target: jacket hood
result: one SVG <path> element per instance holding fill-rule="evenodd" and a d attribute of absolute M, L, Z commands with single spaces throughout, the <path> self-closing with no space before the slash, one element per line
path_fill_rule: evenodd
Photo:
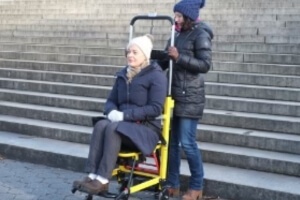
<path fill-rule="evenodd" d="M 212 40 L 214 36 L 212 29 L 211 28 L 211 27 L 204 22 L 201 21 L 197 23 L 198 27 L 199 28 L 205 30 L 210 36 Z"/>

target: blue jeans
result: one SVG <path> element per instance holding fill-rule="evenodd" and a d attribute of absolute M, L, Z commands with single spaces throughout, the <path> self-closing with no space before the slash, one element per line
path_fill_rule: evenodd
<path fill-rule="evenodd" d="M 196 142 L 196 133 L 197 129 L 198 119 L 179 117 L 174 116 L 172 123 L 172 132 L 170 136 L 169 157 L 168 169 L 167 178 L 166 184 L 174 188 L 180 188 L 180 182 L 179 178 L 180 174 L 180 161 L 181 157 L 180 152 L 180 144 L 186 156 L 188 163 L 191 175 L 189 182 L 189 189 L 196 190 L 203 190 L 203 178 L 204 174 L 202 160 L 201 155 Z"/>

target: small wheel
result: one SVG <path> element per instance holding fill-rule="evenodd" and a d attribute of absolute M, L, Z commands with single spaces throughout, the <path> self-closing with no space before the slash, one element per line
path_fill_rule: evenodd
<path fill-rule="evenodd" d="M 114 199 L 117 200 L 128 200 L 129 199 L 128 195 L 127 195 Z"/>
<path fill-rule="evenodd" d="M 77 188 L 72 188 L 71 192 L 74 194 L 77 190 Z"/>
<path fill-rule="evenodd" d="M 125 188 L 124 191 L 123 191 L 114 199 L 117 200 L 128 200 L 129 196 L 129 192 L 128 189 Z"/>
<path fill-rule="evenodd" d="M 162 192 L 159 192 L 158 196 L 158 200 L 168 200 L 170 196 L 169 195 L 168 188 L 164 188 L 160 191 Z"/>
<path fill-rule="evenodd" d="M 93 196 L 89 194 L 89 195 L 86 196 L 85 200 L 93 200 Z"/>
<path fill-rule="evenodd" d="M 126 189 L 128 184 L 128 180 L 123 180 L 123 183 L 122 181 L 121 185 L 119 189 L 120 194 L 121 193 Z"/>

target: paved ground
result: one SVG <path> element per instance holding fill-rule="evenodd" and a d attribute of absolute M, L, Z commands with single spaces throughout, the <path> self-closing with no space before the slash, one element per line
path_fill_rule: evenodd
<path fill-rule="evenodd" d="M 2 159 L 0 156 L 0 199 L 3 200 L 84 200 L 86 195 L 78 192 L 74 194 L 71 193 L 71 186 L 73 181 L 78 179 L 82 179 L 85 174 L 54 168 L 33 164 L 15 161 L 7 159 Z M 150 192 L 141 192 L 137 194 L 130 197 L 130 200 L 147 199 L 154 199 L 154 193 Z M 113 181 L 110 185 L 110 191 L 117 191 L 117 183 Z M 103 199 L 105 198 L 95 197 L 95 200 Z"/>
<path fill-rule="evenodd" d="M 74 180 L 81 180 L 85 175 L 85 174 L 46 166 L 28 163 L 5 159 L 0 154 L 0 200 L 84 200 L 87 195 L 79 192 L 72 194 L 71 191 L 71 187 Z M 130 196 L 129 200 L 138 200 L 142 199 L 149 200 L 154 200 L 154 192 L 147 191 L 143 191 Z M 112 181 L 109 188 L 111 192 L 117 193 L 118 187 L 117 182 Z M 106 198 L 94 197 L 93 200 L 103 200 Z M 171 198 L 169 198 L 175 200 L 177 199 Z"/>

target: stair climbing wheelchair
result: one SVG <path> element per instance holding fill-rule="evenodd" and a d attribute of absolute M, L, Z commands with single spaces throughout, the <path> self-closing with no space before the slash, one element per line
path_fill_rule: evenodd
<path fill-rule="evenodd" d="M 129 151 L 130 152 L 121 150 L 118 157 L 117 167 L 114 169 L 112 174 L 116 179 L 120 185 L 119 192 L 118 194 L 107 192 L 98 194 L 98 196 L 120 200 L 127 200 L 131 194 L 147 189 L 154 189 L 156 192 L 156 199 L 163 200 L 169 199 L 168 188 L 164 187 L 164 183 L 166 179 L 168 160 L 168 149 L 171 117 L 174 106 L 174 101 L 171 97 L 171 87 L 172 67 L 173 63 L 170 58 L 169 65 L 169 73 L 168 94 L 165 100 L 163 113 L 160 118 L 163 124 L 161 132 L 161 137 L 160 141 L 156 146 L 151 155 L 146 157 L 141 152 Z M 140 15 L 133 18 L 130 23 L 129 41 L 132 38 L 134 25 L 137 20 L 165 20 L 169 21 L 172 27 L 171 30 L 170 43 L 173 47 L 174 42 L 175 28 L 173 19 L 169 16 L 151 14 L 147 15 Z M 72 191 L 74 194 L 77 190 L 83 192 L 80 187 L 73 186 Z M 93 200 L 93 195 L 88 193 L 85 200 Z"/>

